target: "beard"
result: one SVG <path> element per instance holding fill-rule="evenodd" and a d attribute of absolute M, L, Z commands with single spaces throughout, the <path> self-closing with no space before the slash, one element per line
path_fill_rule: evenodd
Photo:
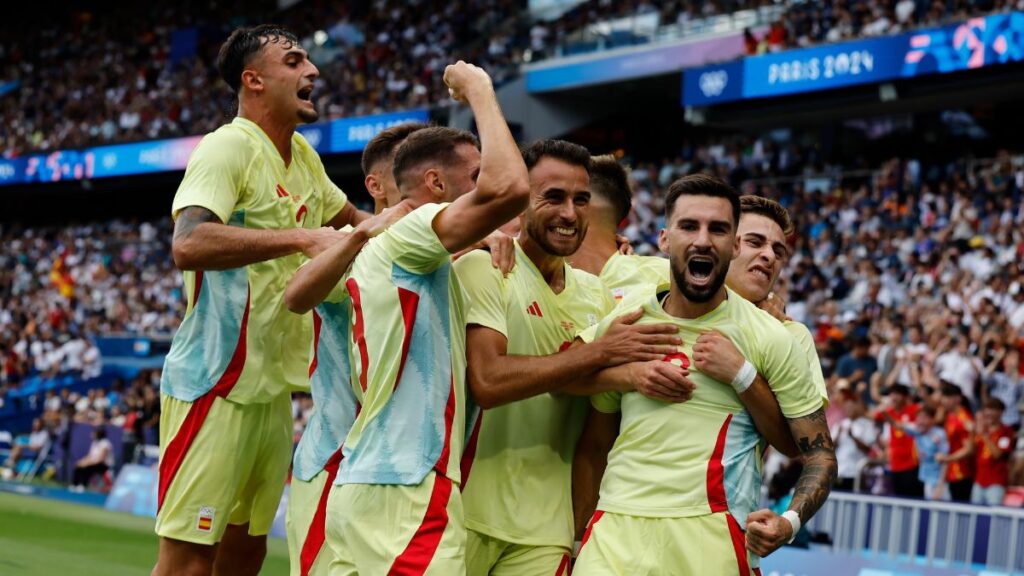
<path fill-rule="evenodd" d="M 568 248 L 565 244 L 555 244 L 549 241 L 547 236 L 548 232 L 547 227 L 544 223 L 534 220 L 527 216 L 525 230 L 530 239 L 543 249 L 548 254 L 561 257 L 568 257 L 575 253 L 581 245 L 586 233 L 586 226 L 580 222 L 576 223 L 577 234 Z"/>
<path fill-rule="evenodd" d="M 705 286 L 700 287 L 694 286 L 687 280 L 687 270 L 685 262 L 681 267 L 674 258 L 670 262 L 670 268 L 675 282 L 682 293 L 689 301 L 700 304 L 710 301 L 714 297 L 724 284 L 730 267 L 731 260 L 725 260 L 717 264 L 712 270 L 710 282 Z"/>
<path fill-rule="evenodd" d="M 316 122 L 319 118 L 319 114 L 315 107 L 312 109 L 300 108 L 298 111 L 298 118 L 304 123 L 312 123 Z"/>

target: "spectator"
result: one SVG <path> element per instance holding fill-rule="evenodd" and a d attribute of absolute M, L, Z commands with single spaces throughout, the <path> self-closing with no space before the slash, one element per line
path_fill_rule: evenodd
<path fill-rule="evenodd" d="M 1016 349 L 1008 350 L 1004 348 L 995 355 L 992 361 L 985 369 L 985 385 L 983 389 L 984 404 L 990 398 L 998 398 L 1006 408 L 1003 413 L 1002 423 L 1016 430 L 1020 430 L 1020 412 L 1019 407 L 1024 397 L 1024 380 L 1020 372 L 1020 352 Z"/>
<path fill-rule="evenodd" d="M 906 425 L 892 421 L 891 426 L 902 428 L 904 432 L 914 438 L 918 456 L 919 466 L 918 478 L 924 487 L 924 497 L 929 500 L 947 500 L 948 496 L 944 483 L 947 465 L 941 461 L 949 454 L 949 444 L 944 429 L 936 425 L 937 410 L 933 406 L 922 405 L 917 415 L 916 423 L 912 425 Z"/>
<path fill-rule="evenodd" d="M 835 373 L 837 377 L 847 379 L 856 391 L 861 394 L 865 404 L 874 404 L 868 388 L 871 378 L 878 368 L 877 360 L 870 354 L 870 340 L 866 337 L 861 337 L 856 339 L 850 352 L 839 359 Z"/>
<path fill-rule="evenodd" d="M 104 475 L 114 466 L 114 458 L 112 445 L 106 437 L 105 427 L 99 426 L 94 428 L 93 439 L 87 455 L 76 462 L 71 490 L 81 492 L 88 486 L 96 475 Z"/>
<path fill-rule="evenodd" d="M 981 360 L 969 353 L 969 342 L 967 338 L 961 337 L 955 337 L 949 342 L 950 349 L 937 357 L 935 361 L 935 373 L 940 380 L 951 383 L 959 387 L 963 396 L 974 406 L 977 397 L 976 390 L 982 370 Z"/>
<path fill-rule="evenodd" d="M 1009 461 L 1015 450 L 1016 434 L 1012 428 L 1002 423 L 1003 413 L 1006 407 L 1000 399 L 993 397 L 988 400 L 979 414 L 975 439 L 972 446 L 976 464 L 977 472 L 970 499 L 971 503 L 992 506 L 1002 505 L 1009 481 Z"/>
<path fill-rule="evenodd" d="M 960 388 L 953 384 L 947 382 L 942 384 L 942 406 L 946 416 L 944 425 L 949 444 L 949 456 L 939 458 L 940 463 L 948 463 L 946 478 L 951 499 L 956 502 L 966 502 L 970 500 L 975 474 L 973 453 L 974 435 L 974 419 L 966 405 L 966 401 Z"/>
<path fill-rule="evenodd" d="M 888 391 L 885 400 L 875 414 L 875 422 L 886 424 L 883 437 L 888 457 L 888 468 L 891 475 L 894 495 L 919 498 L 923 496 L 923 486 L 919 479 L 919 462 L 914 438 L 905 432 L 905 427 L 916 421 L 920 405 L 911 401 L 909 388 L 901 385 L 894 385 Z M 895 427 L 890 423 L 899 424 Z"/>
<path fill-rule="evenodd" d="M 866 408 L 861 398 L 847 388 L 839 394 L 845 416 L 832 430 L 838 466 L 838 474 L 835 490 L 852 492 L 862 463 L 867 457 L 878 437 L 877 426 L 866 416 Z"/>
<path fill-rule="evenodd" d="M 44 428 L 43 421 L 39 418 L 35 418 L 32 423 L 31 433 L 26 436 L 21 436 L 17 437 L 9 455 L 6 465 L 8 468 L 17 469 L 17 465 L 21 458 L 26 457 L 34 457 L 49 447 L 51 440 L 49 432 Z"/>

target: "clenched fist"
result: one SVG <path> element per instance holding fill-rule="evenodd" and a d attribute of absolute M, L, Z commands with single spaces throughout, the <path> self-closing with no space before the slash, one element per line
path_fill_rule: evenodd
<path fill-rule="evenodd" d="M 479 67 L 460 60 L 456 63 L 446 67 L 443 77 L 445 83 L 449 90 L 450 96 L 455 100 L 467 104 L 471 95 L 486 91 L 493 91 L 493 86 L 490 78 L 486 71 Z"/>

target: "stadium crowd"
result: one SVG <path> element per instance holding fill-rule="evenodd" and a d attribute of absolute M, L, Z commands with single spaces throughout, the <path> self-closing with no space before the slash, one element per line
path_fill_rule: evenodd
<path fill-rule="evenodd" d="M 0 95 L 0 155 L 13 158 L 26 153 L 107 143 L 208 133 L 232 116 L 235 104 L 212 67 L 220 40 L 237 20 L 239 2 L 182 9 L 173 3 L 159 2 L 123 10 L 110 17 L 82 11 L 31 26 L 32 35 L 10 30 L 0 36 L 0 79 L 18 86 Z M 658 13 L 662 26 L 763 5 L 757 0 L 585 2 L 552 21 L 531 21 L 522 2 L 515 0 L 422 1 L 416 11 L 402 10 L 397 2 L 376 2 L 363 5 L 308 0 L 279 13 L 271 3 L 244 4 L 244 13 L 253 20 L 279 20 L 304 36 L 322 73 L 314 96 L 323 120 L 435 105 L 444 94 L 441 75 L 445 63 L 460 58 L 482 64 L 498 85 L 516 76 L 522 63 L 559 55 L 576 34 L 591 24 L 636 14 Z M 760 37 L 747 33 L 748 54 L 858 37 L 894 33 L 904 29 L 1018 7 L 1019 1 L 955 2 L 836 0 L 824 3 L 792 2 L 785 14 Z M 175 53 L 176 30 L 198 29 L 193 50 Z"/>

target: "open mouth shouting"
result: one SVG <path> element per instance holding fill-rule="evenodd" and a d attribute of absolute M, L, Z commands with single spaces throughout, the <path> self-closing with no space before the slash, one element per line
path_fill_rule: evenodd
<path fill-rule="evenodd" d="M 311 97 L 313 90 L 313 85 L 309 85 L 302 88 L 297 92 L 297 96 L 300 100 L 311 103 Z"/>
<path fill-rule="evenodd" d="M 715 259 L 712 255 L 697 254 L 690 257 L 686 265 L 688 283 L 695 288 L 701 289 L 711 286 L 714 280 L 715 264 Z"/>

